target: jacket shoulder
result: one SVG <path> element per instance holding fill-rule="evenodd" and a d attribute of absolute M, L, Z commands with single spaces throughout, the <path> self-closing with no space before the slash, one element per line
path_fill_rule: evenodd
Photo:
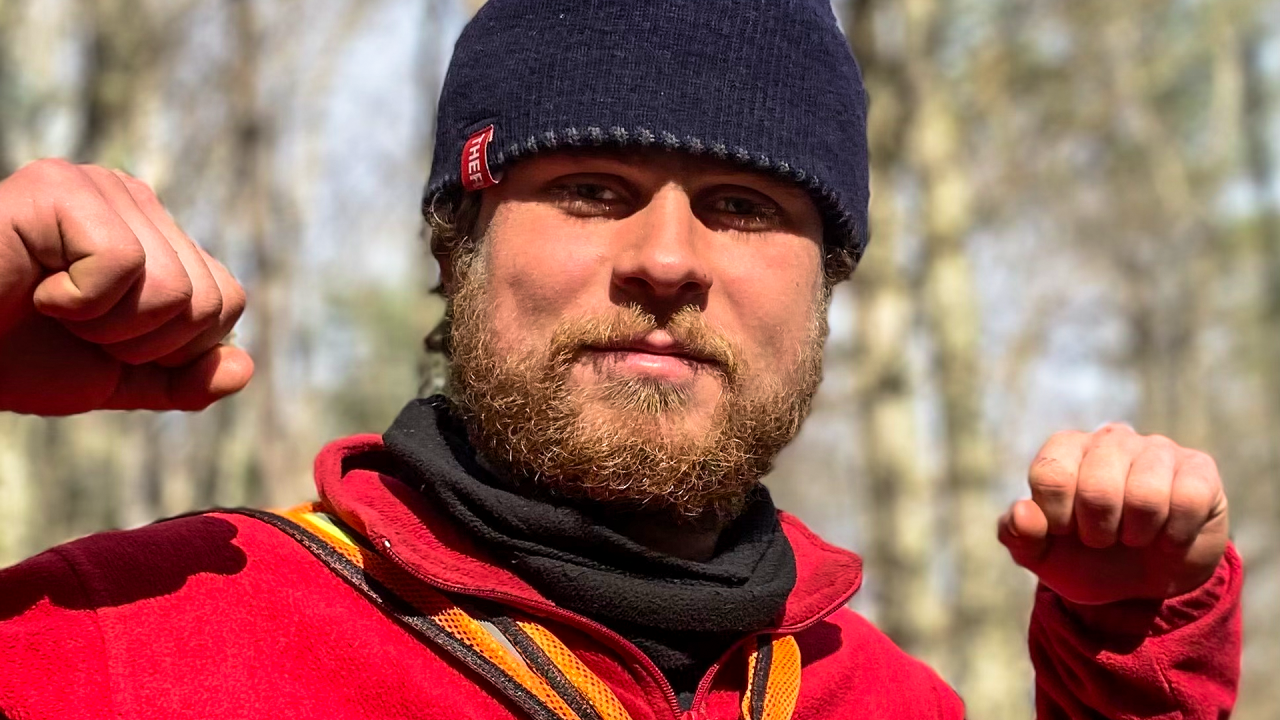
<path fill-rule="evenodd" d="M 178 593 L 194 580 L 211 577 L 233 578 L 250 569 L 250 555 L 279 554 L 293 544 L 281 533 L 251 518 L 228 513 L 211 512 L 162 521 L 132 530 L 102 532 L 61 545 L 8 569 L 0 571 L 0 586 L 9 589 L 0 619 L 21 614 L 24 606 L 45 603 L 70 611 L 117 608 Z"/>
<path fill-rule="evenodd" d="M 57 548 L 0 572 L 0 717 L 68 717 L 103 718 L 111 716 L 108 674 L 105 669 L 105 649 L 99 624 L 91 602 L 71 563 Z"/>
<path fill-rule="evenodd" d="M 846 607 L 796 635 L 804 665 L 802 691 L 795 715 L 796 720 L 834 716 L 900 718 L 933 718 L 958 720 L 964 717 L 963 705 L 955 691 L 929 666 L 900 649 L 891 639 L 861 615 Z"/>
<path fill-rule="evenodd" d="M 277 560 L 291 556 L 310 557 L 279 532 L 248 517 L 213 513 L 164 521 L 133 530 L 104 532 L 64 544 L 0 571 L 0 717 L 112 717 L 112 678 L 119 666 L 133 661 L 120 642 L 120 637 L 176 624 L 199 622 L 199 613 L 217 610 L 219 605 L 244 602 L 244 587 L 263 584 L 264 577 L 292 564 Z"/>

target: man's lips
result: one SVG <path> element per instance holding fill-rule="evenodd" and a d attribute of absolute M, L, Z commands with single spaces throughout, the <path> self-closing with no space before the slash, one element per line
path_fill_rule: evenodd
<path fill-rule="evenodd" d="M 593 345 L 586 348 L 588 352 L 600 359 L 607 359 L 624 369 L 641 374 L 674 380 L 686 378 L 707 366 L 717 365 L 716 361 L 694 353 L 680 343 L 664 338 L 646 338 L 610 345 Z"/>
<path fill-rule="evenodd" d="M 697 363 L 716 364 L 716 360 L 691 351 L 683 344 L 673 339 L 667 333 L 657 332 L 644 337 L 614 344 L 587 346 L 588 350 L 597 352 L 614 353 L 629 353 L 677 358 Z"/>

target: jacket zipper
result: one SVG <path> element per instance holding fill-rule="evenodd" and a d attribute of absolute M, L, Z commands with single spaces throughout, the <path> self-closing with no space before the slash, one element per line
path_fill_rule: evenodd
<path fill-rule="evenodd" d="M 689 711 L 683 711 L 673 690 L 666 678 L 651 660 L 626 639 L 600 623 L 550 604 L 533 602 L 508 593 L 475 589 L 446 583 L 427 576 L 400 558 L 388 538 L 371 538 L 375 546 L 382 550 L 396 565 L 423 582 L 445 592 L 500 601 L 565 623 L 604 638 L 617 650 L 631 656 L 658 685 L 664 695 L 673 718 L 677 720 L 701 720 L 705 716 L 701 711 L 714 678 L 724 663 L 745 644 L 762 635 L 800 632 L 825 619 L 847 603 L 853 593 L 806 622 L 783 628 L 761 630 L 739 639 L 711 665 L 698 685 Z"/>

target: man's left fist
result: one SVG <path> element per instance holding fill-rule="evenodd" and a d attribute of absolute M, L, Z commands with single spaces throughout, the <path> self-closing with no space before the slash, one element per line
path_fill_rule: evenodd
<path fill-rule="evenodd" d="M 1092 433 L 1064 432 L 1053 435 L 1034 459 L 1028 476 L 1033 498 L 1016 502 L 999 521 L 999 537 L 1016 562 L 1039 576 L 1041 582 L 1067 600 L 1082 604 L 1098 604 L 1134 599 L 1167 599 L 1196 589 L 1213 575 L 1228 542 L 1228 504 L 1214 460 L 1207 454 L 1183 448 L 1163 436 L 1142 436 L 1126 425 L 1110 424 Z"/>

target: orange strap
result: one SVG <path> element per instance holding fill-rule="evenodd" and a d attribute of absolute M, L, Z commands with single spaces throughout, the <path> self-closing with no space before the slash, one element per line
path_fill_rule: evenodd
<path fill-rule="evenodd" d="M 793 636 L 786 635 L 762 636 L 757 639 L 757 646 L 748 659 L 748 685 L 741 704 L 742 716 L 745 720 L 788 720 L 792 717 L 799 693 L 801 676 L 801 660 L 798 644 Z"/>
<path fill-rule="evenodd" d="M 375 602 L 479 671 L 539 720 L 632 720 L 609 686 L 546 627 L 530 619 L 484 618 L 489 626 L 496 628 L 519 654 L 514 653 L 477 619 L 449 598 L 367 545 L 368 541 L 316 502 L 270 513 L 248 510 L 237 511 L 273 524 L 298 540 Z M 741 707 L 743 720 L 791 720 L 799 691 L 801 663 L 799 648 L 792 635 L 760 636 L 748 660 L 748 680 Z M 383 597 L 373 585 L 362 587 L 361 575 L 366 574 L 395 597 Z M 423 614 L 419 618 L 395 609 L 397 599 Z M 360 572 L 354 573 L 335 566 L 345 561 Z M 276 519 L 287 520 L 293 527 L 282 526 Z M 325 547 L 339 557 L 325 557 Z"/>

